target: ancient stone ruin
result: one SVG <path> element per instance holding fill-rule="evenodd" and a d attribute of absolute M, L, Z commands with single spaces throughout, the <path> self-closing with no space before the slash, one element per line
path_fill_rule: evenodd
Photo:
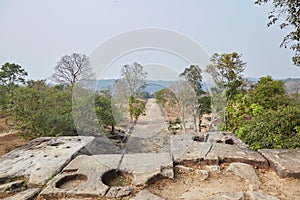
<path fill-rule="evenodd" d="M 260 179 L 256 172 L 257 169 L 272 169 L 281 178 L 300 179 L 300 149 L 290 150 L 278 150 L 264 149 L 257 152 L 251 150 L 240 140 L 230 133 L 220 132 L 210 132 L 206 133 L 191 133 L 172 136 L 166 146 L 158 151 L 154 144 L 155 150 L 149 152 L 149 142 L 139 144 L 139 149 L 134 152 L 117 151 L 108 153 L 104 151 L 98 151 L 105 153 L 92 154 L 88 153 L 87 147 L 95 146 L 95 141 L 101 148 L 101 138 L 89 136 L 46 138 L 37 138 L 25 146 L 0 157 L 0 197 L 4 199 L 84 199 L 118 199 L 122 198 L 135 200 L 158 199 L 167 199 L 159 194 L 151 192 L 151 186 L 163 180 L 175 180 L 177 175 L 181 173 L 192 173 L 201 181 L 209 180 L 213 174 L 227 173 L 238 177 L 249 186 L 247 191 L 222 192 L 212 193 L 206 196 L 198 196 L 198 199 L 280 199 L 275 196 L 265 194 L 259 189 Z M 177 199 L 194 199 L 186 194 Z"/>

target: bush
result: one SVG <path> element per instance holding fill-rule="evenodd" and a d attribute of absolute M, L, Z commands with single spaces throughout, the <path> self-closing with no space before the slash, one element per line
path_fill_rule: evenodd
<path fill-rule="evenodd" d="M 47 87 L 44 81 L 37 81 L 32 83 L 28 86 L 20 87 L 15 91 L 14 103 L 12 109 L 12 118 L 19 129 L 23 130 L 27 134 L 23 134 L 23 136 L 30 139 L 43 136 L 51 136 L 72 135 L 76 135 L 76 130 L 73 119 L 72 114 L 72 95 L 71 90 L 65 89 L 67 90 L 57 87 Z"/>

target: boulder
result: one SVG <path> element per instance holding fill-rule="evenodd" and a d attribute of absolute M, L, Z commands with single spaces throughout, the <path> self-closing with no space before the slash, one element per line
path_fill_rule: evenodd
<path fill-rule="evenodd" d="M 245 180 L 245 181 L 250 182 L 259 182 L 259 178 L 254 169 L 251 165 L 243 163 L 231 163 L 227 169 L 227 172 L 232 172 L 236 175 L 239 176 Z"/>

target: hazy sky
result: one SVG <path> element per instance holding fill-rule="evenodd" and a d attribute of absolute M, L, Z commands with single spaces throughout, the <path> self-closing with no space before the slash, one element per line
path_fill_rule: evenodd
<path fill-rule="evenodd" d="M 246 77 L 258 77 L 270 75 L 276 78 L 300 77 L 300 69 L 292 65 L 291 58 L 293 54 L 290 50 L 279 48 L 280 43 L 287 32 L 279 29 L 278 25 L 268 28 L 266 25 L 268 21 L 267 17 L 270 10 L 269 6 L 262 6 L 254 5 L 254 0 L 151 0 L 38 0 L 0 0 L 0 65 L 7 61 L 20 64 L 27 70 L 31 79 L 39 79 L 48 78 L 53 72 L 54 67 L 59 59 L 64 55 L 77 52 L 89 55 L 97 46 L 113 36 L 129 30 L 146 27 L 156 27 L 169 29 L 180 32 L 196 41 L 205 49 L 209 56 L 216 52 L 221 53 L 229 53 L 233 51 L 243 54 L 242 58 L 247 64 L 245 72 Z M 142 62 L 144 58 L 139 58 L 138 55 L 128 55 L 127 61 L 125 56 L 121 62 L 117 62 L 120 66 L 134 60 Z M 176 63 L 184 68 L 185 62 Z"/>

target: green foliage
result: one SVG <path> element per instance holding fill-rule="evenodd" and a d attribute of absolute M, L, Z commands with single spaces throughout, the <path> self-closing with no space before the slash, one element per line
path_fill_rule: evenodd
<path fill-rule="evenodd" d="M 158 91 L 155 92 L 154 95 L 155 98 L 157 103 L 162 105 L 163 107 L 164 105 L 167 101 L 166 96 L 165 98 L 167 90 L 165 87 L 164 89 L 162 89 Z"/>
<path fill-rule="evenodd" d="M 136 99 L 132 96 L 130 96 L 129 103 L 129 112 L 131 119 L 132 122 L 134 120 L 132 119 L 138 120 L 139 117 L 143 114 L 145 114 L 146 109 L 145 102 L 141 100 L 137 99 Z"/>
<path fill-rule="evenodd" d="M 284 82 L 279 80 L 274 80 L 269 76 L 265 77 L 262 77 L 254 87 L 249 90 L 248 95 L 251 102 L 259 105 L 266 109 L 276 109 L 280 106 L 289 104 L 289 100 L 287 95 L 286 94 L 285 89 Z"/>
<path fill-rule="evenodd" d="M 282 21 L 279 25 L 281 29 L 285 29 L 288 27 L 291 32 L 285 36 L 280 46 L 286 48 L 289 46 L 295 53 L 295 54 L 292 58 L 293 63 L 297 66 L 300 66 L 300 5 L 299 0 L 256 0 L 255 3 L 260 5 L 268 2 L 272 2 L 273 8 L 273 9 L 269 14 L 269 21 L 268 26 L 272 25 L 279 21 L 279 19 L 283 19 L 283 23 Z"/>
<path fill-rule="evenodd" d="M 296 148 L 300 147 L 300 137 L 299 130 L 300 120 L 300 110 L 299 103 L 292 105 L 289 104 L 289 98 L 285 92 L 284 85 L 281 81 L 274 80 L 268 76 L 260 79 L 260 81 L 244 95 L 240 94 L 235 96 L 234 100 L 229 103 L 226 107 L 226 117 L 227 119 L 226 130 L 232 131 L 252 148 L 255 150 L 263 148 Z"/>
<path fill-rule="evenodd" d="M 210 59 L 210 64 L 208 64 L 206 71 L 208 73 L 211 75 L 218 88 L 223 89 L 227 92 L 226 93 L 227 100 L 231 100 L 234 96 L 242 91 L 242 86 L 244 85 L 244 81 L 242 77 L 242 73 L 244 70 L 245 63 L 241 60 L 241 55 L 238 54 L 234 52 L 233 53 L 227 54 L 221 54 L 215 53 Z"/>
<path fill-rule="evenodd" d="M 15 99 L 12 111 L 12 117 L 17 127 L 18 128 L 26 132 L 26 135 L 22 135 L 28 138 L 33 138 L 43 136 L 75 135 L 76 131 L 73 120 L 72 115 L 72 95 L 70 90 L 64 91 L 54 87 L 48 87 L 44 81 L 31 81 L 28 86 L 20 87 L 15 91 Z"/>
<path fill-rule="evenodd" d="M 111 126 L 111 133 L 114 133 L 114 127 L 117 123 L 116 121 L 121 118 L 121 113 L 117 111 L 117 110 L 112 102 L 112 97 L 110 93 L 110 91 L 102 91 L 98 93 L 96 93 L 95 98 L 95 107 L 97 118 L 102 128 L 106 128 L 107 126 Z"/>
<path fill-rule="evenodd" d="M 300 124 L 300 109 L 296 107 L 284 106 L 277 110 L 270 109 L 265 111 L 261 114 L 257 116 L 252 118 L 242 127 L 237 130 L 237 135 L 241 137 L 252 148 L 255 150 L 263 148 L 300 148 L 300 135 L 297 131 Z"/>
<path fill-rule="evenodd" d="M 202 71 L 199 66 L 195 65 L 191 65 L 190 67 L 184 69 L 186 70 L 179 75 L 182 77 L 191 84 L 197 95 L 198 96 L 200 96 L 205 93 L 202 87 Z"/>
<path fill-rule="evenodd" d="M 17 89 L 18 84 L 25 84 L 25 78 L 28 74 L 20 65 L 6 62 L 0 69 L 0 92 L 1 98 L 0 103 L 2 108 L 6 109 L 11 107 L 11 104 L 13 104 L 14 98 L 14 91 L 16 87 Z"/>

